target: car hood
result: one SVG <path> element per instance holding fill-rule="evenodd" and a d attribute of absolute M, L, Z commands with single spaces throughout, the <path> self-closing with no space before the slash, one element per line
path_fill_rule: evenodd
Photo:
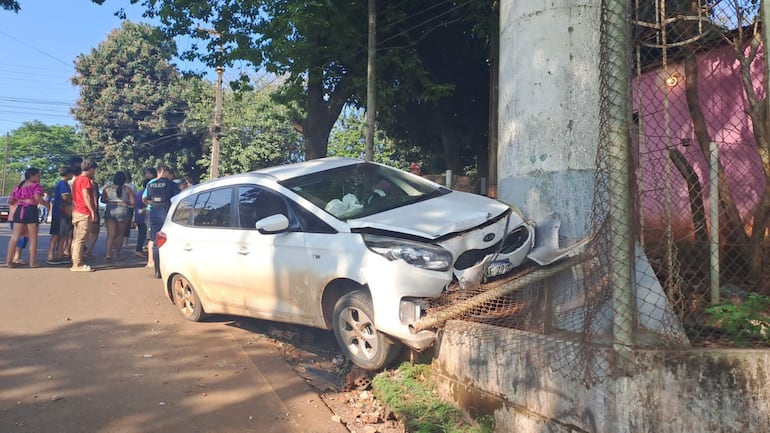
<path fill-rule="evenodd" d="M 449 234 L 463 231 L 480 225 L 496 217 L 510 209 L 507 205 L 499 201 L 475 194 L 453 191 L 454 192 L 431 199 L 364 217 L 346 221 L 352 229 L 361 229 L 370 228 L 402 233 L 430 239 L 436 239 Z M 510 223 L 513 228 L 524 221 L 514 212 Z"/>

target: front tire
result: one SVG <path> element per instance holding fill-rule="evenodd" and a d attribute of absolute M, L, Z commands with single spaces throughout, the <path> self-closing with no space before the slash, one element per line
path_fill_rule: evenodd
<path fill-rule="evenodd" d="M 190 321 L 198 322 L 204 317 L 205 313 L 196 291 L 188 279 L 181 275 L 176 274 L 173 278 L 171 284 L 172 296 L 175 304 L 182 317 Z"/>
<path fill-rule="evenodd" d="M 354 291 L 345 295 L 338 300 L 333 311 L 333 327 L 336 338 L 346 357 L 356 365 L 367 370 L 379 370 L 391 363 L 401 351 L 402 347 L 400 343 L 395 343 L 375 328 L 374 321 L 374 313 L 370 296 L 363 291 Z"/>

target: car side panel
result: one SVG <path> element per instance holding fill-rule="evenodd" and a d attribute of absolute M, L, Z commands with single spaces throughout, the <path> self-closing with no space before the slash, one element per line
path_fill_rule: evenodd
<path fill-rule="evenodd" d="M 316 297 L 308 290 L 305 249 L 305 234 L 300 232 L 287 232 L 275 234 L 263 234 L 255 230 L 244 230 L 239 248 L 238 271 L 241 288 L 244 297 L 242 305 L 248 315 L 270 320 L 311 324 L 315 325 L 318 321 L 316 309 L 309 300 Z"/>
<path fill-rule="evenodd" d="M 239 237 L 239 230 L 220 228 L 192 228 L 179 225 L 175 225 L 174 230 L 168 230 L 169 241 L 162 247 L 165 251 L 161 263 L 169 257 L 173 257 L 174 263 L 172 268 L 188 277 L 201 296 L 223 306 L 241 306 L 244 298 L 237 273 L 232 272 L 239 259 L 236 243 Z"/>

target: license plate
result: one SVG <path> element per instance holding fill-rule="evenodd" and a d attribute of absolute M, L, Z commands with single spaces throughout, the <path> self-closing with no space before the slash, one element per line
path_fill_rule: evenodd
<path fill-rule="evenodd" d="M 513 269 L 513 264 L 507 259 L 502 260 L 498 260 L 494 261 L 487 267 L 486 274 L 487 277 L 493 277 L 501 275 L 507 273 Z"/>

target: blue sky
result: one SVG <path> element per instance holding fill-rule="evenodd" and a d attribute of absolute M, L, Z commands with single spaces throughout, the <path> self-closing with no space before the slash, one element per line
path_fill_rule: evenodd
<path fill-rule="evenodd" d="M 147 21 L 141 18 L 142 8 L 129 5 L 127 1 L 108 1 L 100 7 L 89 0 L 24 0 L 20 2 L 22 10 L 17 14 L 0 9 L 0 75 L 3 79 L 0 89 L 0 135 L 4 136 L 25 122 L 37 120 L 50 125 L 75 125 L 75 120 L 68 114 L 77 99 L 79 90 L 69 82 L 74 73 L 73 62 L 77 55 L 89 52 L 105 39 L 108 33 L 122 24 L 113 12 L 124 6 L 130 21 Z M 182 65 L 188 69 L 203 70 L 202 66 L 192 65 Z"/>

